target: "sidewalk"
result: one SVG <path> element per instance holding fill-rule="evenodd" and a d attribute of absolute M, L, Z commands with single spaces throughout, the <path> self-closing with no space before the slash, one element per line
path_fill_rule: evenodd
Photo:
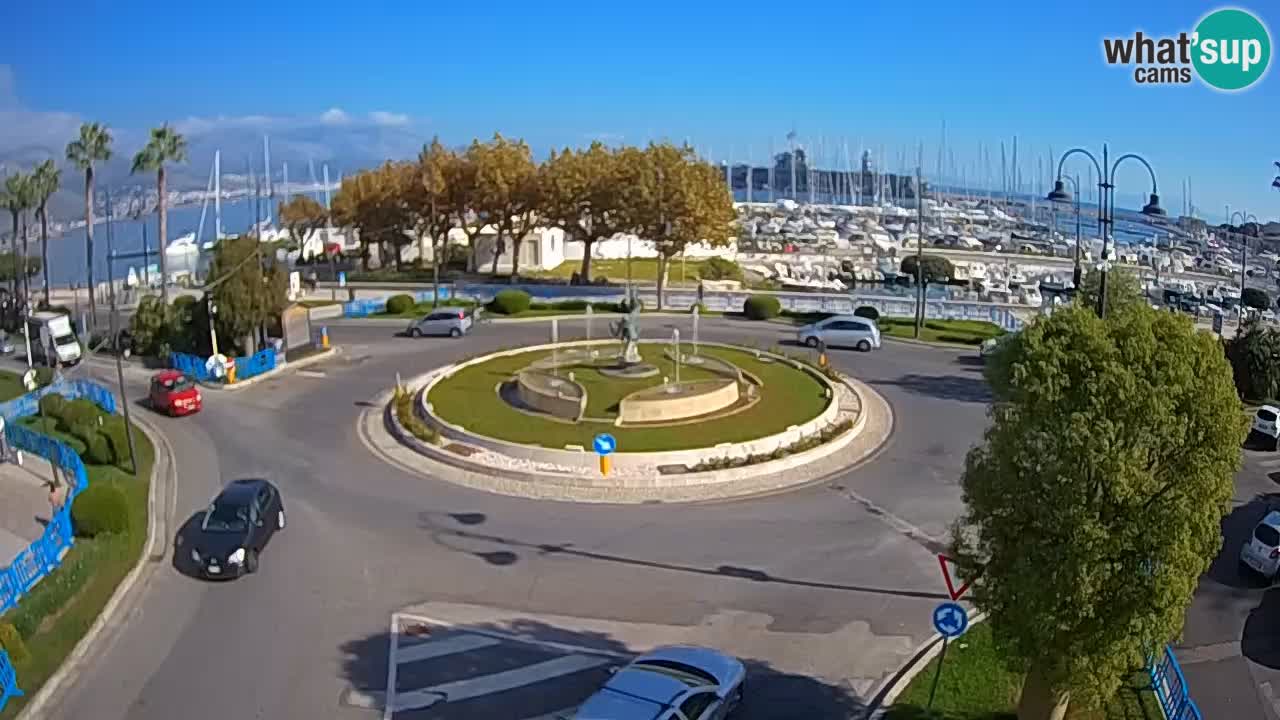
<path fill-rule="evenodd" d="M 48 462 L 30 453 L 23 453 L 24 465 L 20 467 L 11 463 L 0 464 L 0 567 L 7 567 L 16 556 L 42 535 L 51 514 L 48 489 L 45 484 L 52 476 L 50 466 Z"/>

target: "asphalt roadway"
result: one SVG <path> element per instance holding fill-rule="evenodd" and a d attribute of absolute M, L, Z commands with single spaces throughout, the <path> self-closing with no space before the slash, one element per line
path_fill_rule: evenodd
<path fill-rule="evenodd" d="M 196 515 L 227 481 L 267 476 L 283 490 L 289 523 L 264 554 L 259 574 L 223 584 L 189 578 L 180 551 L 155 568 L 137 602 L 89 666 L 46 713 L 53 719 L 371 718 L 380 715 L 390 666 L 397 666 L 396 692 L 441 688 L 450 701 L 398 702 L 397 718 L 529 718 L 575 705 L 629 652 L 627 638 L 643 633 L 709 641 L 726 628 L 748 627 L 766 640 L 750 665 L 751 690 L 741 718 L 855 717 L 880 680 L 930 636 L 930 611 L 945 593 L 934 553 L 959 509 L 958 470 L 984 425 L 987 394 L 974 354 L 894 342 L 871 354 L 833 352 L 834 365 L 870 383 L 886 397 L 896 413 L 897 431 L 878 456 L 840 477 L 791 492 L 736 501 L 686 505 L 605 506 L 533 501 L 488 494 L 401 470 L 376 458 L 357 436 L 357 421 L 375 396 L 396 381 L 486 349 L 545 340 L 548 324 L 486 325 L 464 340 L 396 338 L 399 326 L 333 323 L 330 335 L 345 351 L 332 361 L 233 392 L 209 390 L 203 413 L 187 418 L 153 418 L 173 448 L 179 467 L 175 529 Z M 445 646 L 409 652 L 409 635 L 391 659 L 392 614 L 416 608 L 470 618 L 467 628 L 439 637 Z M 769 344 L 790 337 L 787 327 L 703 318 L 704 339 Z M 520 638 L 484 635 L 486 618 L 522 617 Z M 773 666 L 770 657 L 803 655 L 809 647 L 817 658 L 812 674 Z M 146 372 L 138 368 L 126 376 L 134 400 L 144 393 Z M 665 336 L 678 320 L 646 322 L 645 335 Z M 472 675 L 491 678 L 479 689 L 462 690 Z M 109 378 L 108 366 L 92 366 L 91 372 Z"/>

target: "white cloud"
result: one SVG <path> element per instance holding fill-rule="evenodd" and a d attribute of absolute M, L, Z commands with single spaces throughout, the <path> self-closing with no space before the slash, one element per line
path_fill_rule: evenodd
<path fill-rule="evenodd" d="M 265 129 L 281 123 L 286 119 L 259 115 L 243 116 L 188 117 L 173 124 L 175 130 L 184 135 L 193 136 L 226 129 L 238 128 Z"/>
<path fill-rule="evenodd" d="M 369 113 L 369 118 L 375 125 L 384 126 L 407 126 L 410 122 L 410 118 L 407 114 L 382 111 L 374 111 Z"/>
<path fill-rule="evenodd" d="M 342 125 L 349 124 L 351 120 L 349 114 L 338 108 L 332 108 L 321 114 L 320 119 L 321 123 L 328 125 Z"/>

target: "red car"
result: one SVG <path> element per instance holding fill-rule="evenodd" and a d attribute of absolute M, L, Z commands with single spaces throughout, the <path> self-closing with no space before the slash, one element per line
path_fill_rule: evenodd
<path fill-rule="evenodd" d="M 149 401 L 152 408 L 158 412 L 162 412 L 172 416 L 186 415 L 199 411 L 202 406 L 202 395 L 192 380 L 177 370 L 164 370 L 153 375 L 150 386 Z"/>

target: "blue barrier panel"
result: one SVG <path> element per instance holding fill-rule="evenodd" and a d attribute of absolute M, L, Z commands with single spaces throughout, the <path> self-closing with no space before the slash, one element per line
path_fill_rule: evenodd
<path fill-rule="evenodd" d="M 245 380 L 272 370 L 276 365 L 276 354 L 274 348 L 267 348 L 247 357 L 235 358 L 236 377 L 237 381 Z"/>
<path fill-rule="evenodd" d="M 1201 720 L 1202 716 L 1195 703 L 1190 697 L 1184 676 L 1171 648 L 1166 646 L 1160 657 L 1150 659 L 1148 668 L 1152 683 L 1152 689 L 1167 720 Z"/>
<path fill-rule="evenodd" d="M 206 367 L 206 359 L 195 355 L 183 353 L 171 353 L 169 357 L 169 366 L 179 371 L 197 381 L 206 382 L 214 379 Z"/>
<path fill-rule="evenodd" d="M 21 697 L 24 693 L 19 689 L 15 672 L 8 655 L 4 650 L 0 649 L 0 711 L 6 706 L 8 700 L 13 697 Z"/>

